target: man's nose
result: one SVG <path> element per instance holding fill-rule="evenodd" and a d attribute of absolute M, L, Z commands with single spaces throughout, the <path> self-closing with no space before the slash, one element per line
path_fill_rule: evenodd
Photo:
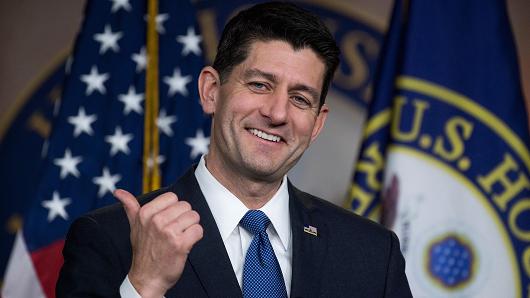
<path fill-rule="evenodd" d="M 289 96 L 287 93 L 273 92 L 264 102 L 261 108 L 261 114 L 266 117 L 269 118 L 272 125 L 281 125 L 287 122 L 287 118 L 289 106 Z"/>

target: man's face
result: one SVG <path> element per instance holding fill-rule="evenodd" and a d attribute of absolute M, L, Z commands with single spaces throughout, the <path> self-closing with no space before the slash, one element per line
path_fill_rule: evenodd
<path fill-rule="evenodd" d="M 201 98 L 205 112 L 213 115 L 213 122 L 208 167 L 230 179 L 240 176 L 257 181 L 278 181 L 291 169 L 320 131 L 326 118 L 328 109 L 325 105 L 319 110 L 319 101 L 325 69 L 325 65 L 311 49 L 293 50 L 288 43 L 280 41 L 257 42 L 251 45 L 247 59 L 234 68 L 224 84 L 219 84 L 219 78 L 216 71 L 210 68 L 217 82 L 210 102 Z"/>

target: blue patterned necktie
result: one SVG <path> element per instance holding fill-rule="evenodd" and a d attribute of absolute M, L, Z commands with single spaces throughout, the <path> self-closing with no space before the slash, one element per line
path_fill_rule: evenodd
<path fill-rule="evenodd" d="M 243 269 L 243 284 L 242 289 L 244 298 L 272 298 L 276 297 L 287 298 L 287 294 L 281 269 L 268 237 L 266 230 L 270 222 L 269 218 L 260 210 L 249 210 L 241 220 L 240 225 L 249 232 L 254 235 L 247 252 Z"/>

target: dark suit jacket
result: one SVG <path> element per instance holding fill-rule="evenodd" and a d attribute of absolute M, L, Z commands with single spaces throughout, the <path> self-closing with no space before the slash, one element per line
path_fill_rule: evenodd
<path fill-rule="evenodd" d="M 289 184 L 289 203 L 293 242 L 291 297 L 412 297 L 404 271 L 404 260 L 400 252 L 398 239 L 393 233 L 376 224 L 299 190 Z M 119 288 L 129 270 L 131 263 L 130 227 L 121 203 L 90 212 L 73 223 L 67 236 L 63 252 L 65 262 L 62 268 L 56 289 L 57 297 L 119 297 Z M 205 236 L 192 248 L 180 280 L 166 293 L 166 297 L 243 297 L 214 219 L 191 169 L 172 186 L 148 194 L 139 198 L 141 204 L 148 202 L 160 194 L 169 191 L 176 193 L 180 199 L 188 201 L 200 215 Z M 310 225 L 318 229 L 318 237 L 305 232 L 303 227 Z"/>

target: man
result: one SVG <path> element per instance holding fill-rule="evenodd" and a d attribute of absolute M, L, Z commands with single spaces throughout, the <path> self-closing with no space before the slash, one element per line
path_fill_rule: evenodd
<path fill-rule="evenodd" d="M 329 110 L 324 102 L 331 79 L 338 64 L 339 49 L 329 32 L 317 17 L 293 5 L 282 3 L 269 3 L 255 6 L 240 13 L 228 23 L 223 33 L 214 64 L 201 70 L 198 87 L 203 110 L 212 116 L 211 142 L 208 155 L 202 157 L 200 163 L 172 185 L 136 199 L 124 190 L 115 191 L 115 196 L 123 203 L 98 210 L 79 219 L 71 226 L 63 252 L 65 260 L 57 287 L 57 297 L 102 296 L 159 297 L 411 297 L 404 269 L 404 263 L 396 236 L 378 225 L 298 190 L 287 180 L 286 175 L 321 131 Z"/>

